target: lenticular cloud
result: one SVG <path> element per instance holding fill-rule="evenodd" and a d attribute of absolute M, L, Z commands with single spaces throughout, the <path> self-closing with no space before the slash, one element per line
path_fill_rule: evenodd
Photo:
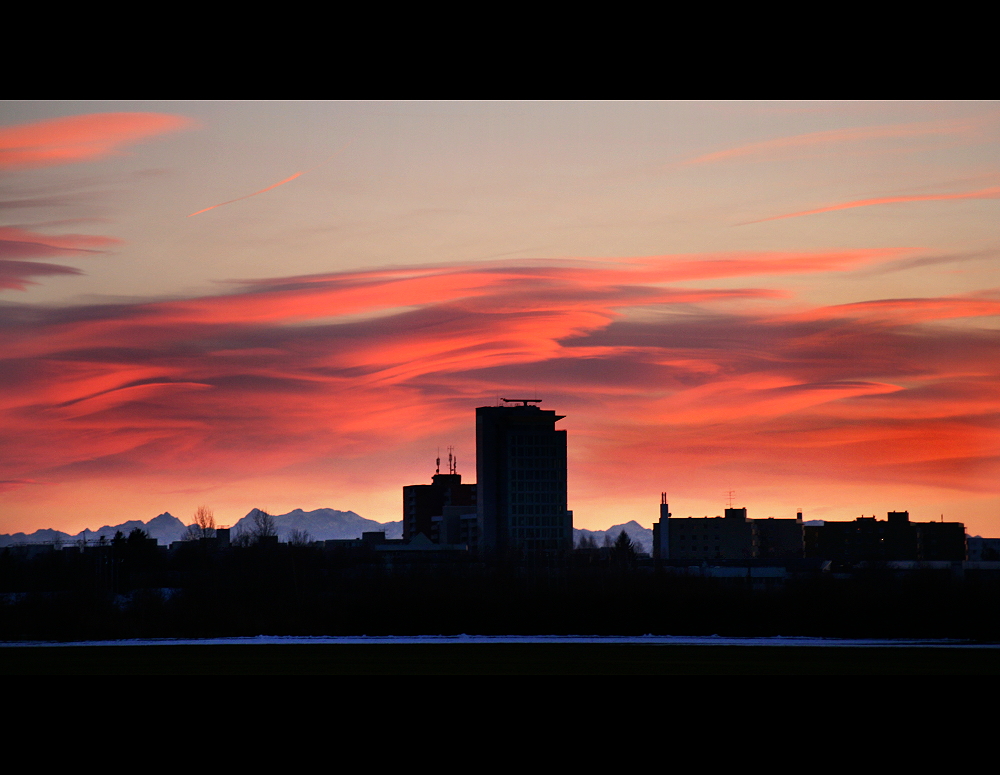
<path fill-rule="evenodd" d="M 968 325 L 938 326 L 934 321 L 1000 314 L 1000 300 L 983 296 L 874 301 L 837 307 L 805 308 L 775 289 L 710 286 L 717 278 L 847 270 L 898 258 L 899 251 L 847 251 L 827 254 L 753 254 L 414 266 L 237 283 L 229 293 L 164 302 L 54 308 L 0 307 L 4 386 L 0 409 L 9 480 L 58 481 L 118 474 L 207 478 L 236 475 L 251 465 L 262 474 L 333 458 L 379 461 L 379 468 L 402 442 L 468 424 L 469 411 L 501 387 L 531 386 L 574 415 L 576 432 L 597 453 L 629 460 L 630 476 L 681 464 L 705 467 L 749 466 L 784 476 L 929 483 L 979 492 L 994 486 L 1000 382 L 996 331 Z M 671 285 L 680 280 L 703 280 L 704 288 Z"/>

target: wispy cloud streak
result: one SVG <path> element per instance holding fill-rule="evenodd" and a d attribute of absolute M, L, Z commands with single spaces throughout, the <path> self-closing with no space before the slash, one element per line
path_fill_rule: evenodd
<path fill-rule="evenodd" d="M 833 129 L 775 138 L 758 142 L 746 144 L 702 155 L 681 163 L 686 166 L 707 164 L 744 158 L 764 158 L 798 149 L 820 147 L 877 140 L 910 138 L 947 135 L 971 135 L 983 125 L 983 119 L 955 119 L 949 120 Z"/>
<path fill-rule="evenodd" d="M 82 274 L 77 268 L 25 260 L 53 256 L 71 256 L 104 253 L 109 247 L 121 244 L 121 240 L 103 235 L 72 234 L 48 235 L 17 227 L 0 227 L 0 289 L 25 290 L 33 281 L 29 277 Z"/>
<path fill-rule="evenodd" d="M 975 199 L 1000 199 L 1000 187 L 992 187 L 975 191 L 946 194 L 912 195 L 870 198 L 834 204 L 814 209 L 783 214 L 746 222 L 739 225 L 745 225 L 783 219 L 876 205 L 929 201 L 941 201 Z"/>
<path fill-rule="evenodd" d="M 995 486 L 990 460 L 1000 454 L 996 431 L 1000 407 L 999 332 L 984 329 L 934 326 L 935 320 L 1000 314 L 1000 301 L 989 296 L 891 300 L 766 314 L 761 305 L 791 302 L 773 288 L 671 288 L 672 280 L 842 270 L 896 258 L 898 251 L 865 254 L 682 256 L 601 261 L 558 261 L 422 266 L 254 281 L 223 295 L 155 303 L 55 308 L 0 307 L 0 337 L 5 388 L 0 397 L 0 442 L 10 478 L 55 481 L 122 474 L 202 480 L 248 471 L 273 472 L 322 460 L 383 460 L 404 442 L 468 425 L 468 412 L 498 388 L 534 386 L 573 417 L 585 469 L 589 453 L 606 462 L 629 454 L 633 478 L 682 465 L 704 472 L 740 465 L 778 475 L 929 483 L 977 492 Z"/>

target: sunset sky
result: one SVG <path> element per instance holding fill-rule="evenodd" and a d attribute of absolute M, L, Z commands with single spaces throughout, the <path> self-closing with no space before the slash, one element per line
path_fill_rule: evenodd
<path fill-rule="evenodd" d="M 199 504 L 230 525 L 251 509 L 337 508 L 383 522 L 401 519 L 403 485 L 430 482 L 436 451 L 454 445 L 465 481 L 475 481 L 475 408 L 506 398 L 543 398 L 542 408 L 559 411 L 569 440 L 569 503 L 576 527 L 600 529 L 633 519 L 649 527 L 665 490 L 675 516 L 721 515 L 729 490 L 750 515 L 843 520 L 907 508 L 914 520 L 964 521 L 970 534 L 1000 535 L 1000 102 L 0 102 L 0 534 L 52 526 L 70 532 L 169 512 L 189 523 Z"/>

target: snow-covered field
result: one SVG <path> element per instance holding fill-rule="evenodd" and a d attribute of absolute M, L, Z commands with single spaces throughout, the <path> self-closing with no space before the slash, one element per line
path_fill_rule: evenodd
<path fill-rule="evenodd" d="M 533 644 L 606 644 L 648 646 L 756 646 L 779 647 L 843 647 L 999 649 L 1000 644 L 938 639 L 844 639 L 801 637 L 764 637 L 748 638 L 713 636 L 500 636 L 463 635 L 450 636 L 438 635 L 414 636 L 351 636 L 329 637 L 264 636 L 232 638 L 191 639 L 148 639 L 68 642 L 0 642 L 0 647 L 43 646 L 47 647 L 110 646 L 227 645 L 323 645 L 362 644 L 369 645 L 392 644 L 514 644 L 518 643 Z"/>

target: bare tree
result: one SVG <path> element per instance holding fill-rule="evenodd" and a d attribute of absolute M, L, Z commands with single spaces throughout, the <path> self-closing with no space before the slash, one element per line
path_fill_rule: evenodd
<path fill-rule="evenodd" d="M 195 540 L 201 538 L 215 537 L 216 524 L 212 510 L 205 506 L 199 506 L 194 515 L 194 523 L 188 526 L 187 532 L 185 535 L 185 540 Z"/>
<path fill-rule="evenodd" d="M 298 546 L 306 546 L 311 543 L 311 535 L 305 530 L 292 529 L 288 535 L 288 544 Z"/>
<path fill-rule="evenodd" d="M 275 518 L 265 510 L 255 509 L 252 519 L 252 525 L 250 531 L 251 537 L 255 543 L 260 543 L 263 539 L 277 536 L 277 530 Z"/>
<path fill-rule="evenodd" d="M 250 530 L 245 524 L 239 524 L 235 530 L 232 539 L 232 545 L 245 548 L 251 546 L 254 542 L 254 540 Z"/>

